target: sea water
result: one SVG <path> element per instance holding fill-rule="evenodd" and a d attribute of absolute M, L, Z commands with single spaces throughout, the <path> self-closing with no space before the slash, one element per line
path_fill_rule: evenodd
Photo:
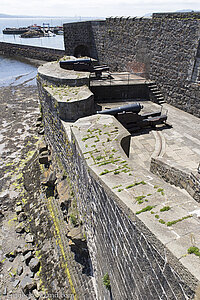
<path fill-rule="evenodd" d="M 32 65 L 9 57 L 9 58 L 2 56 L 0 56 L 0 87 L 10 86 L 14 86 L 24 83 L 22 84 L 29 85 L 36 85 L 36 81 L 37 69 L 36 67 Z"/>
<path fill-rule="evenodd" d="M 0 41 L 19 44 L 29 45 L 58 49 L 64 49 L 64 42 L 63 35 L 58 35 L 51 37 L 29 38 L 21 38 L 20 34 L 16 35 L 3 34 L 3 29 L 13 27 L 19 28 L 20 27 L 26 27 L 35 24 L 39 26 L 43 26 L 43 22 L 45 24 L 49 24 L 50 28 L 52 26 L 61 26 L 65 23 L 75 22 L 87 20 L 92 19 L 90 18 L 86 18 L 76 17 L 72 18 L 62 17 L 58 18 L 58 17 L 47 18 L 43 17 L 33 18 L 35 17 L 30 17 L 28 18 L 0 18 Z"/>
<path fill-rule="evenodd" d="M 24 27 L 36 24 L 43 27 L 43 23 L 47 24 L 51 27 L 52 26 L 61 26 L 65 23 L 75 22 L 79 21 L 88 20 L 91 18 L 82 18 L 78 17 L 70 18 L 66 18 L 62 17 L 58 18 L 46 18 L 42 17 L 38 18 L 30 17 L 28 18 L 0 18 L 0 41 L 19 44 L 29 45 L 49 48 L 60 49 L 64 49 L 64 42 L 63 35 L 57 35 L 53 37 L 27 38 L 21 38 L 20 35 L 13 35 L 3 34 L 2 30 L 6 28 L 15 27 Z M 35 79 L 37 72 L 37 68 L 34 66 L 25 62 L 2 56 L 0 56 L 0 87 L 12 85 L 17 85 L 22 83 L 28 85 L 32 84 L 33 85 L 37 84 Z"/>

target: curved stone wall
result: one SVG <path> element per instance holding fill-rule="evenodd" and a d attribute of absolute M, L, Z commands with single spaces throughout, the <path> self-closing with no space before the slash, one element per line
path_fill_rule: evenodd
<path fill-rule="evenodd" d="M 93 114 L 94 110 L 94 96 L 92 92 L 88 89 L 89 81 L 89 72 L 78 72 L 70 70 L 65 70 L 60 67 L 58 62 L 50 62 L 38 68 L 38 81 L 43 87 L 43 91 L 51 104 L 53 102 L 55 107 L 58 107 L 59 115 L 60 119 L 66 121 L 74 121 L 79 118 Z"/>

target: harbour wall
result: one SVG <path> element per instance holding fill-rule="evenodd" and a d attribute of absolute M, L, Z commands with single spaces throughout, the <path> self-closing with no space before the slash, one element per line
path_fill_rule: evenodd
<path fill-rule="evenodd" d="M 188 202 L 183 193 L 168 185 L 146 170 L 140 170 L 137 166 L 132 164 L 128 157 L 130 140 L 130 135 L 113 116 L 105 115 L 93 115 L 81 118 L 71 125 L 61 119 L 62 115 L 59 111 L 60 102 L 64 101 L 63 95 L 67 95 L 69 87 L 66 80 L 66 88 L 59 89 L 59 75 L 62 79 L 62 74 L 57 72 L 58 65 L 49 63 L 47 67 L 43 66 L 39 68 L 38 85 L 45 133 L 45 137 L 53 151 L 54 156 L 58 156 L 68 176 L 76 198 L 81 220 L 85 228 L 93 273 L 97 299 L 167 299 L 198 299 L 199 287 L 199 257 L 187 253 L 187 249 L 191 246 L 191 231 L 187 230 L 192 225 L 197 231 L 199 224 L 193 216 L 188 215 Z M 77 76 L 76 80 L 84 81 L 77 72 L 69 71 L 68 78 Z M 170 211 L 160 212 L 166 200 L 170 206 Z M 110 285 L 106 288 L 103 280 L 108 273 L 110 280 Z M 178 218 L 182 225 L 174 225 L 171 231 L 170 225 L 173 221 L 178 223 Z M 70 95 L 68 101 L 81 101 L 78 96 L 72 100 Z M 89 73 L 83 73 L 82 76 L 89 77 Z M 192 204 L 196 205 L 194 200 L 190 199 Z M 71 91 L 76 87 L 71 87 Z"/>
<path fill-rule="evenodd" d="M 48 48 L 32 46 L 17 44 L 2 42 L 0 42 L 0 54 L 9 56 L 14 57 L 22 57 L 40 60 L 45 61 L 52 61 L 56 60 L 65 55 L 65 51 L 63 50 Z"/>
<path fill-rule="evenodd" d="M 198 117 L 200 116 L 200 106 L 199 99 L 200 95 L 199 82 L 199 53 L 200 13 L 184 13 L 179 15 L 180 14 L 153 14 L 153 18 L 108 18 L 104 21 L 92 21 L 69 24 L 64 24 L 64 37 L 66 54 L 78 56 L 86 54 L 94 58 L 98 59 L 101 64 L 108 64 L 112 71 L 129 71 L 141 74 L 148 79 L 155 81 L 160 90 L 163 94 L 166 102 L 175 106 Z"/>

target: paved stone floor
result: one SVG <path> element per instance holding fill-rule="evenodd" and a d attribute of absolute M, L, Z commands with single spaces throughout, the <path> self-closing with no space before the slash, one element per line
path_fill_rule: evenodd
<path fill-rule="evenodd" d="M 100 79 L 96 79 L 95 75 L 92 75 L 91 78 L 95 79 L 90 82 L 90 86 L 98 86 L 96 85 L 103 86 L 108 85 L 108 86 L 112 85 L 116 85 L 138 84 L 145 84 L 149 82 L 151 82 L 150 81 L 138 75 L 127 72 L 112 73 L 108 73 L 104 72 L 103 73 Z"/>
<path fill-rule="evenodd" d="M 163 113 L 167 113 L 168 117 L 167 122 L 172 125 L 172 127 L 162 126 L 157 126 L 156 130 L 145 130 L 141 132 L 132 134 L 131 142 L 130 157 L 133 160 L 142 167 L 150 168 L 150 160 L 152 155 L 157 155 L 166 159 L 169 164 L 175 162 L 177 166 L 188 169 L 188 171 L 196 171 L 200 160 L 200 121 L 198 118 L 167 104 L 163 104 Z M 142 113 L 157 111 L 160 111 L 161 106 L 151 102 L 152 101 L 139 101 L 144 107 L 141 112 Z M 125 102 L 121 103 L 117 103 L 101 104 L 103 109 L 116 107 L 130 103 L 131 102 Z"/>

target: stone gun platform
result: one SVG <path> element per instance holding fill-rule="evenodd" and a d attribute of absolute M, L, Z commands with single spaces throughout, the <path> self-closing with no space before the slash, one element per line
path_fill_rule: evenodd
<path fill-rule="evenodd" d="M 102 278 L 109 266 L 113 295 L 124 295 L 117 299 L 125 299 L 128 294 L 135 300 L 136 296 L 146 290 L 147 299 L 187 299 L 198 292 L 200 277 L 200 262 L 199 258 L 200 240 L 199 234 L 200 226 L 200 212 L 198 174 L 194 172 L 199 162 L 198 141 L 199 124 L 197 119 L 164 104 L 164 109 L 168 109 L 171 115 L 168 120 L 173 127 L 164 125 L 132 135 L 113 116 L 95 114 L 79 118 L 75 123 L 60 119 L 60 102 L 65 99 L 66 109 L 68 104 L 81 102 L 75 94 L 73 101 L 65 98 L 67 91 L 63 91 L 64 98 L 59 100 L 58 95 L 51 90 L 52 81 L 57 91 L 59 80 L 49 72 L 48 77 L 40 68 L 38 78 L 40 97 L 44 117 L 45 135 L 59 158 L 72 183 L 77 198 L 81 217 L 86 228 L 88 245 L 92 262 L 96 268 L 95 277 L 98 283 L 98 290 L 101 295 L 106 294 L 102 289 Z M 143 113 L 160 110 L 161 106 L 155 104 L 148 101 L 142 101 L 144 108 Z M 149 283 L 145 278 L 150 278 L 155 282 L 158 294 L 155 298 L 148 289 Z M 119 102 L 111 102 L 95 102 L 104 109 L 119 106 Z M 195 162 L 191 166 L 185 162 L 189 152 Z M 176 162 L 179 149 L 183 149 L 179 154 L 185 157 L 180 159 L 175 167 L 170 164 Z M 76 78 L 84 90 L 86 90 L 77 73 L 72 73 Z M 193 180 L 197 180 L 197 191 L 188 183 Z M 70 75 L 65 69 L 67 82 L 69 86 Z M 118 277 L 119 273 L 125 283 L 118 288 L 121 281 Z M 135 287 L 141 284 L 138 292 L 132 286 L 136 279 Z M 190 249 L 196 249 L 197 255 L 191 254 Z M 49 86 L 44 86 L 49 79 Z M 124 105 L 131 102 L 123 102 Z"/>
<path fill-rule="evenodd" d="M 186 168 L 191 171 L 196 171 L 200 160 L 200 123 L 198 118 L 191 115 L 170 105 L 165 103 L 163 106 L 163 112 L 167 112 L 168 119 L 167 123 L 173 126 L 171 127 L 161 126 L 154 130 L 146 130 L 133 134 L 132 133 L 131 144 L 130 158 L 143 167 L 150 168 L 150 164 L 151 156 L 155 154 L 155 144 L 160 157 L 163 157 L 172 163 L 176 163 L 181 167 Z M 142 113 L 157 111 L 161 111 L 161 106 L 151 102 L 152 101 L 137 101 L 144 106 Z M 132 103 L 134 102 L 127 101 L 126 102 L 108 103 L 97 103 L 104 109 L 112 108 Z"/>
<path fill-rule="evenodd" d="M 200 162 L 200 123 L 198 118 L 194 116 L 165 103 L 161 108 L 161 106 L 150 101 L 137 101 L 144 106 L 142 111 L 143 113 L 159 111 L 161 110 L 168 115 L 167 123 L 171 125 L 171 126 L 158 125 L 154 130 L 143 129 L 145 130 L 132 134 L 130 150 L 130 158 L 134 163 L 143 168 L 147 168 L 149 170 L 153 164 L 156 158 L 160 165 L 167 164 L 172 169 L 176 169 L 181 174 L 189 174 L 194 173 L 198 178 L 197 169 Z M 98 103 L 104 109 L 116 107 L 131 103 L 133 102 L 119 102 L 115 103 Z M 186 186 L 181 186 L 180 184 L 181 178 L 178 179 L 172 176 L 171 183 L 186 189 Z M 167 181 L 165 168 L 162 173 L 157 168 L 155 173 Z"/>
<path fill-rule="evenodd" d="M 91 75 L 90 78 L 91 79 L 90 86 L 106 86 L 115 85 L 140 84 L 145 84 L 149 82 L 151 82 L 150 81 L 139 75 L 128 72 L 123 72 L 107 73 L 103 72 L 102 77 L 97 79 L 94 75 Z"/>

